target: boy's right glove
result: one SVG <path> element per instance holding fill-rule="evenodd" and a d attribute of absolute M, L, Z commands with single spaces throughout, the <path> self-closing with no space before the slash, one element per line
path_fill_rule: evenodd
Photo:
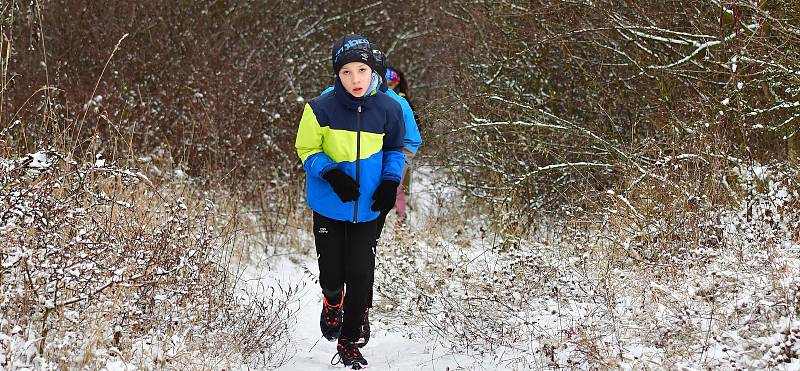
<path fill-rule="evenodd" d="M 322 177 L 331 184 L 334 191 L 343 202 L 347 202 L 354 201 L 358 198 L 360 194 L 357 183 L 353 179 L 338 168 L 335 168 L 325 173 Z"/>

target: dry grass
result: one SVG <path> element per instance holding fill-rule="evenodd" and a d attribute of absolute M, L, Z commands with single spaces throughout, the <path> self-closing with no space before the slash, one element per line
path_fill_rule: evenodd
<path fill-rule="evenodd" d="M 2 216 L 5 245 L 0 255 L 3 266 L 3 333 L 34 336 L 39 361 L 93 368 L 99 367 L 115 356 L 130 360 L 137 343 L 150 338 L 151 344 L 165 350 L 154 359 L 142 357 L 138 362 L 194 362 L 200 353 L 210 360 L 249 363 L 264 350 L 282 343 L 290 313 L 286 306 L 292 292 L 270 298 L 237 298 L 229 260 L 238 248 L 235 240 L 243 232 L 237 228 L 237 210 L 218 206 L 214 201 L 230 199 L 228 194 L 192 191 L 182 182 L 149 184 L 142 175 L 131 170 L 110 166 L 98 168 L 90 164 L 73 163 L 56 151 L 48 154 L 53 162 L 45 168 L 33 169 L 24 158 L 4 167 L 1 175 L 5 184 L 0 194 L 7 207 Z M 14 351 L 29 352 L 13 341 L 5 351 L 14 365 Z M 265 359 L 267 365 L 280 360 Z"/>
<path fill-rule="evenodd" d="M 135 103 L 124 100 L 120 107 L 108 94 L 107 81 L 119 76 L 115 63 L 129 48 L 124 35 L 104 53 L 101 68 L 94 72 L 86 104 L 69 102 L 73 97 L 55 86 L 64 82 L 60 73 L 63 61 L 46 59 L 50 50 L 43 37 L 55 31 L 50 24 L 51 7 L 33 1 L 28 8 L 13 1 L 1 6 L 0 97 L 0 233 L 4 242 L 0 252 L 0 302 L 3 367 L 56 367 L 100 369 L 110 362 L 123 361 L 141 368 L 188 369 L 216 369 L 240 366 L 273 367 L 284 361 L 281 350 L 292 315 L 286 304 L 294 293 L 290 287 L 266 297 L 252 295 L 237 282 L 236 265 L 246 260 L 247 250 L 240 248 L 246 236 L 255 232 L 252 220 L 243 217 L 248 207 L 239 198 L 240 187 L 227 188 L 228 180 L 200 179 L 188 176 L 186 163 L 173 155 L 184 150 L 168 143 L 153 147 L 143 146 L 138 132 L 144 116 L 135 117 Z M 16 73 L 39 65 L 53 75 L 45 80 L 45 88 L 24 91 L 40 74 L 23 75 Z M 265 197 L 273 202 L 292 193 L 276 191 L 266 188 Z M 226 173 L 222 163 L 205 167 L 210 176 Z M 26 30 L 40 41 L 27 51 L 24 46 Z M 273 225 L 267 225 L 267 236 L 276 232 Z"/>

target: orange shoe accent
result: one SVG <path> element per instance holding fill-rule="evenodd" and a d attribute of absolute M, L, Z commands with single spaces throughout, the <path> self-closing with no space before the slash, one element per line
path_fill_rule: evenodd
<path fill-rule="evenodd" d="M 343 305 L 344 295 L 342 292 L 340 303 L 336 305 L 331 305 L 325 295 L 323 295 L 323 301 L 324 305 L 329 307 L 336 308 L 340 307 Z"/>

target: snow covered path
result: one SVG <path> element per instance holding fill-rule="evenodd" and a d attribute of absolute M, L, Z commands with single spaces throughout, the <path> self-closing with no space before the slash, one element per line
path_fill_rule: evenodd
<path fill-rule="evenodd" d="M 316 261 L 308 257 L 300 257 L 300 265 L 285 257 L 263 257 L 246 268 L 244 279 L 248 285 L 262 286 L 262 288 L 299 286 L 299 292 L 292 304 L 292 308 L 297 310 L 296 323 L 290 323 L 290 343 L 287 348 L 288 362 L 278 370 L 329 370 L 344 369 L 341 365 L 334 366 L 329 363 L 335 351 L 335 343 L 327 341 L 321 337 L 318 323 L 321 306 L 321 293 L 315 280 L 318 272 Z M 369 345 L 363 349 L 363 353 L 369 364 L 369 370 L 437 370 L 492 369 L 476 363 L 476 358 L 461 354 L 453 354 L 446 349 L 415 338 L 410 339 L 403 334 L 392 330 L 378 320 L 372 320 L 372 335 Z M 374 313 L 370 317 L 379 317 L 381 313 Z M 407 331 L 413 333 L 417 331 Z"/>
<path fill-rule="evenodd" d="M 286 356 L 289 360 L 278 370 L 332 370 L 343 369 L 342 364 L 334 366 L 329 363 L 335 352 L 335 343 L 323 339 L 318 325 L 321 308 L 321 290 L 317 282 L 318 266 L 313 256 L 301 255 L 272 257 L 262 255 L 254 256 L 244 272 L 243 279 L 250 287 L 268 293 L 270 287 L 299 287 L 291 307 L 296 310 L 296 322 L 290 323 L 290 343 L 287 347 Z M 421 328 L 413 324 L 392 328 L 381 320 L 383 315 L 377 307 L 370 313 L 371 335 L 370 343 L 361 351 L 369 364 L 369 370 L 497 370 L 490 360 L 471 355 L 454 353 L 448 347 L 420 337 Z M 423 225 L 436 208 L 436 198 L 446 191 L 433 184 L 433 170 L 429 168 L 418 168 L 412 182 L 416 195 L 410 199 L 409 219 L 413 227 Z M 392 238 L 394 232 L 391 226 L 393 215 L 388 219 L 384 238 Z M 380 303 L 380 294 L 375 290 L 375 302 Z M 302 242 L 313 244 L 313 239 Z M 379 251 L 377 259 L 383 259 Z"/>

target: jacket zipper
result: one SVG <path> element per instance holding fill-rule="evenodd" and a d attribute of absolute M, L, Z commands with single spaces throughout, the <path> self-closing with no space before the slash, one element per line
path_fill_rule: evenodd
<path fill-rule="evenodd" d="M 360 190 L 360 135 L 361 117 L 362 107 L 363 106 L 359 105 L 357 111 L 356 129 L 357 137 L 356 151 L 355 182 Z M 358 212 L 358 197 L 354 203 L 354 211 L 353 222 L 356 223 L 358 222 L 357 214 Z"/>

